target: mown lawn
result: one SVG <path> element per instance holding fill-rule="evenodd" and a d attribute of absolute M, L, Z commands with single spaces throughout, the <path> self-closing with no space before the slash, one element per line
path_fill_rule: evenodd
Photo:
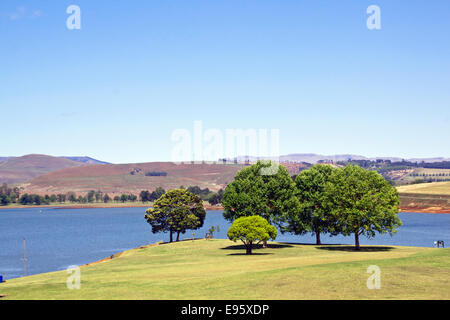
<path fill-rule="evenodd" d="M 196 240 L 156 246 L 128 251 L 109 261 L 81 268 L 81 290 L 68 290 L 66 284 L 68 275 L 66 271 L 45 274 L 10 280 L 0 285 L 0 294 L 7 295 L 1 299 L 227 299 L 430 299 L 450 299 L 450 249 L 363 246 L 361 252 L 355 252 L 351 246 L 323 246 L 271 243 L 269 248 L 255 250 L 252 256 L 243 255 L 245 251 L 239 244 L 226 240 Z M 365 272 L 370 265 L 377 265 L 381 270 L 381 290 L 369 290 L 366 284 L 369 274 Z"/>

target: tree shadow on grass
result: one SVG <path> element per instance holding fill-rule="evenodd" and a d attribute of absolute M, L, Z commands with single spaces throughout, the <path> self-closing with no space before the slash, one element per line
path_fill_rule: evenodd
<path fill-rule="evenodd" d="M 286 244 L 269 244 L 271 243 L 267 244 L 267 248 L 263 248 L 263 244 L 254 244 L 252 247 L 252 254 L 250 255 L 271 255 L 275 253 L 271 252 L 264 252 L 264 250 L 269 249 L 277 249 L 291 247 L 293 246 Z M 221 248 L 219 249 L 224 250 L 239 250 L 243 252 L 235 253 L 230 253 L 227 255 L 246 255 L 246 249 L 245 245 L 241 244 L 237 244 L 239 245 L 233 245 Z"/>
<path fill-rule="evenodd" d="M 251 252 L 253 253 L 247 256 L 256 256 L 269 255 L 273 255 L 273 253 L 267 253 L 255 252 Z M 229 256 L 246 256 L 247 254 L 246 255 L 245 250 L 244 248 L 244 252 L 240 253 L 231 253 L 227 255 Z"/>
<path fill-rule="evenodd" d="M 324 250 L 336 251 L 357 252 L 385 252 L 390 251 L 395 249 L 394 247 L 380 246 L 361 246 L 359 251 L 355 249 L 355 246 L 317 246 L 317 249 Z"/>
<path fill-rule="evenodd" d="M 246 249 L 245 245 L 232 245 L 230 246 L 229 246 L 221 248 L 221 250 L 244 250 Z M 276 249 L 283 248 L 292 247 L 292 245 L 286 244 L 268 244 L 267 247 L 269 249 Z M 255 245 L 255 243 L 252 248 L 252 250 L 257 250 L 264 249 L 262 244 Z"/>

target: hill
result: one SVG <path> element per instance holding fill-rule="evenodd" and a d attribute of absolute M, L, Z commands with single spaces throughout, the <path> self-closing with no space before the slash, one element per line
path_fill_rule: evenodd
<path fill-rule="evenodd" d="M 67 159 L 43 155 L 32 154 L 20 157 L 13 157 L 0 162 L 0 183 L 14 184 L 21 183 L 32 179 L 36 177 L 49 172 L 66 168 L 74 167 L 83 165 L 84 164 Z"/>
<path fill-rule="evenodd" d="M 346 246 L 320 246 L 282 243 L 269 243 L 269 248 L 256 250 L 253 256 L 243 255 L 244 250 L 241 245 L 225 240 L 187 240 L 178 243 L 154 245 L 128 251 L 106 260 L 81 267 L 81 290 L 68 290 L 66 284 L 68 275 L 67 270 L 10 280 L 0 285 L 0 294 L 6 295 L 3 299 L 157 299 L 181 300 L 212 299 L 218 300 L 313 299 L 450 299 L 450 249 L 364 246 L 359 253 Z M 367 285 L 368 276 L 367 267 L 375 265 L 381 269 L 381 288 L 377 290 L 368 290 Z"/>
<path fill-rule="evenodd" d="M 204 164 L 177 164 L 166 162 L 156 162 L 154 163 L 120 164 L 96 165 L 79 166 L 51 172 L 37 177 L 23 185 L 24 192 L 41 194 L 66 193 L 72 191 L 78 193 L 85 193 L 91 190 L 99 190 L 110 195 L 122 193 L 129 193 L 138 194 L 143 190 L 153 190 L 160 186 L 167 190 L 184 186 L 198 186 L 215 191 L 225 187 L 227 183 L 233 180 L 237 172 L 244 165 Z"/>
<path fill-rule="evenodd" d="M 79 157 L 61 157 L 63 158 L 78 162 L 84 163 L 87 164 L 111 164 L 107 162 L 106 162 L 91 158 L 92 157 L 83 156 L 85 157 L 81 157 L 77 156 Z"/>

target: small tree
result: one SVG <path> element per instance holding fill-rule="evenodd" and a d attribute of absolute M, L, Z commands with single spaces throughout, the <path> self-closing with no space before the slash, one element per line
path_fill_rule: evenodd
<path fill-rule="evenodd" d="M 399 205 L 399 196 L 396 188 L 390 185 L 381 175 L 374 171 L 370 171 L 354 165 L 349 165 L 344 168 L 336 170 L 332 175 L 326 191 L 330 194 L 330 198 L 333 202 L 332 209 L 332 213 L 336 218 L 342 233 L 346 235 L 354 234 L 355 240 L 355 249 L 360 251 L 359 238 L 362 234 L 368 238 L 374 237 L 376 232 L 393 234 L 402 223 L 398 217 Z"/>
<path fill-rule="evenodd" d="M 111 199 L 109 195 L 108 194 L 104 194 L 103 198 L 103 202 L 105 203 L 109 203 L 107 202 L 111 201 Z"/>
<path fill-rule="evenodd" d="M 203 203 L 200 197 L 182 189 L 174 189 L 167 192 L 155 201 L 153 208 L 149 208 L 146 212 L 145 218 L 152 227 L 152 233 L 163 232 L 170 232 L 170 242 L 173 242 L 173 233 L 177 234 L 177 241 L 179 241 L 180 234 L 184 234 L 187 230 L 195 230 L 202 227 L 206 216 L 206 212 L 203 207 Z"/>
<path fill-rule="evenodd" d="M 277 235 L 277 230 L 274 226 L 270 225 L 267 220 L 259 216 L 252 216 L 248 217 L 242 217 L 235 220 L 230 228 L 227 233 L 228 238 L 233 241 L 241 240 L 244 244 L 246 248 L 246 255 L 252 254 L 252 250 L 253 244 L 259 244 L 260 242 L 267 241 L 270 239 L 274 240 Z"/>

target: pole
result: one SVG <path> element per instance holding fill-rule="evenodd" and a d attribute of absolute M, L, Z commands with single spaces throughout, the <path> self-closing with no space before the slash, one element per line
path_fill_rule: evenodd
<path fill-rule="evenodd" d="M 27 274 L 27 266 L 26 261 L 27 263 L 26 252 L 26 240 L 24 237 L 23 241 L 24 240 L 23 242 L 24 246 L 24 276 L 28 275 Z"/>

